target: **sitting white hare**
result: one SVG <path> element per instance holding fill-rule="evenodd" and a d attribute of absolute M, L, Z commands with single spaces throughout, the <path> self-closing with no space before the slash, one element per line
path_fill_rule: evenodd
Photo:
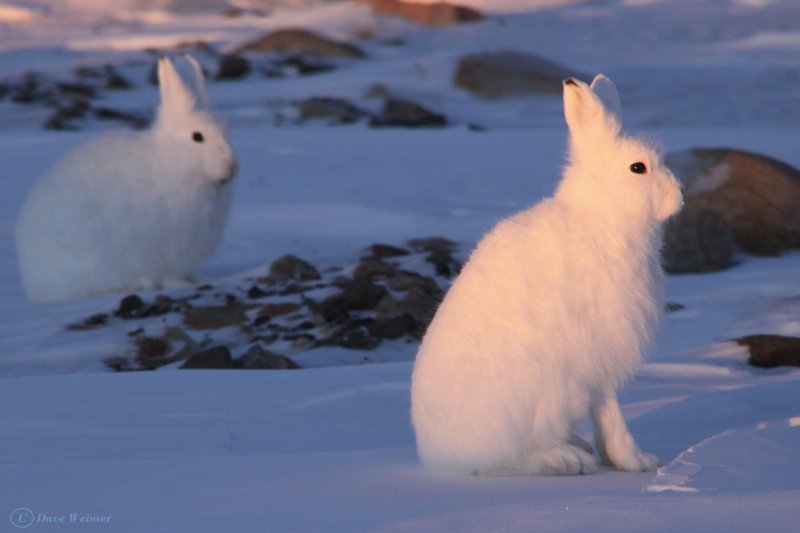
<path fill-rule="evenodd" d="M 564 81 L 565 118 L 570 132 L 569 160 L 554 196 L 499 223 L 477 246 L 436 313 L 417 355 L 412 381 L 412 417 L 421 461 L 435 469 L 474 475 L 543 475 L 592 473 L 598 468 L 590 446 L 572 433 L 576 423 L 589 412 L 595 424 L 595 442 L 603 462 L 625 471 L 651 471 L 659 466 L 656 457 L 640 450 L 626 427 L 615 391 L 633 373 L 654 336 L 662 310 L 662 272 L 659 261 L 662 223 L 682 207 L 681 187 L 650 145 L 621 133 L 618 92 L 612 82 L 600 74 L 590 86 L 574 79 Z"/>
<path fill-rule="evenodd" d="M 156 288 L 185 280 L 215 252 L 222 238 L 228 216 L 236 159 L 220 125 L 205 109 L 206 97 L 201 68 L 193 58 L 187 57 L 195 73 L 195 90 L 185 83 L 168 58 L 160 58 L 158 66 L 161 103 L 154 126 L 147 131 L 108 133 L 74 150 L 57 163 L 36 182 L 21 211 L 15 230 L 18 259 L 24 287 L 31 301 L 46 301 L 106 293 Z"/>

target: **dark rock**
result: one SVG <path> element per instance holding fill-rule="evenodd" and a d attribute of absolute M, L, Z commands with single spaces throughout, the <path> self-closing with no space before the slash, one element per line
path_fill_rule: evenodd
<path fill-rule="evenodd" d="M 317 343 L 318 346 L 338 346 L 351 349 L 364 350 L 372 350 L 378 347 L 381 343 L 381 339 L 370 333 L 368 326 L 371 322 L 370 320 L 363 320 L 357 323 L 350 323 L 339 329 L 332 334 L 327 338 Z"/>
<path fill-rule="evenodd" d="M 240 326 L 246 323 L 248 319 L 246 312 L 258 306 L 252 304 L 235 304 L 231 305 L 221 305 L 202 307 L 197 307 L 186 310 L 184 314 L 184 323 L 188 328 L 195 329 L 216 329 L 234 326 Z"/>
<path fill-rule="evenodd" d="M 109 90 L 126 90 L 133 87 L 132 83 L 124 77 L 111 65 L 105 65 L 104 70 L 105 78 L 104 87 Z"/>
<path fill-rule="evenodd" d="M 380 338 L 394 340 L 412 332 L 418 324 L 410 314 L 404 314 L 399 316 L 376 322 L 368 326 L 368 331 L 373 335 Z"/>
<path fill-rule="evenodd" d="M 284 302 L 282 303 L 273 303 L 262 306 L 258 313 L 257 317 L 262 318 L 266 317 L 271 318 L 284 315 L 295 312 L 301 309 L 300 305 L 292 302 Z"/>
<path fill-rule="evenodd" d="M 130 367 L 130 360 L 126 357 L 119 356 L 115 356 L 104 359 L 103 362 L 106 366 L 117 372 L 132 370 Z"/>
<path fill-rule="evenodd" d="M 452 253 L 457 247 L 456 243 L 445 238 L 441 237 L 427 237 L 429 238 L 412 239 L 408 241 L 408 245 L 414 250 L 420 252 L 432 252 L 443 251 Z"/>
<path fill-rule="evenodd" d="M 269 272 L 269 277 L 277 281 L 295 280 L 304 281 L 315 280 L 320 279 L 320 274 L 314 266 L 307 262 L 293 255 L 286 255 L 272 262 Z"/>
<path fill-rule="evenodd" d="M 277 291 L 265 291 L 256 285 L 252 285 L 249 290 L 248 288 L 247 294 L 248 298 L 254 299 L 258 299 L 266 297 L 275 295 Z"/>
<path fill-rule="evenodd" d="M 685 307 L 683 304 L 672 302 L 667 302 L 664 307 L 665 312 L 676 312 L 685 309 Z"/>
<path fill-rule="evenodd" d="M 404 100 L 390 98 L 385 101 L 382 110 L 379 115 L 372 118 L 370 122 L 370 126 L 375 127 L 442 127 L 447 125 L 447 120 L 445 116 L 434 112 L 418 104 Z"/>
<path fill-rule="evenodd" d="M 407 250 L 387 244 L 375 243 L 368 248 L 366 257 L 378 259 L 382 259 L 390 257 L 396 257 L 410 255 Z"/>
<path fill-rule="evenodd" d="M 355 279 L 369 279 L 381 277 L 390 277 L 398 270 L 393 266 L 378 259 L 368 258 L 361 261 L 354 270 L 352 277 Z"/>
<path fill-rule="evenodd" d="M 173 310 L 174 300 L 166 295 L 160 294 L 155 297 L 154 302 L 146 309 L 145 314 L 147 316 L 161 316 L 169 313 Z"/>
<path fill-rule="evenodd" d="M 429 294 L 438 294 L 442 291 L 436 281 L 432 278 L 427 276 L 423 276 L 415 272 L 405 271 L 399 271 L 387 280 L 386 285 L 389 289 L 396 291 L 407 291 L 413 288 L 418 288 Z"/>
<path fill-rule="evenodd" d="M 237 53 L 250 52 L 305 53 L 328 57 L 361 58 L 365 56 L 364 52 L 356 46 L 348 43 L 342 43 L 322 36 L 304 29 L 294 28 L 282 29 L 271 32 L 264 36 L 243 45 L 236 50 Z"/>
<path fill-rule="evenodd" d="M 251 347 L 240 359 L 236 361 L 239 367 L 243 369 L 272 369 L 276 370 L 289 369 L 296 369 L 301 368 L 297 364 L 288 357 L 274 353 L 268 350 L 263 349 L 260 345 L 256 344 Z"/>
<path fill-rule="evenodd" d="M 211 348 L 194 354 L 179 368 L 183 369 L 227 369 L 235 366 L 228 348 L 224 346 L 216 346 Z"/>
<path fill-rule="evenodd" d="M 377 316 L 384 319 L 403 314 L 407 314 L 413 317 L 416 322 L 411 334 L 418 338 L 422 338 L 444 296 L 444 292 L 427 292 L 419 287 L 411 287 L 402 300 L 396 300 L 390 295 L 385 296 L 376 308 Z"/>
<path fill-rule="evenodd" d="M 252 69 L 249 61 L 240 55 L 236 54 L 227 54 L 219 58 L 216 79 L 219 80 L 237 80 L 249 75 Z"/>
<path fill-rule="evenodd" d="M 340 284 L 341 292 L 325 299 L 323 303 L 325 306 L 336 307 L 349 311 L 361 311 L 374 309 L 387 293 L 385 288 L 363 279 L 357 279 Z"/>
<path fill-rule="evenodd" d="M 685 199 L 687 207 L 712 210 L 722 216 L 730 226 L 737 246 L 746 252 L 758 255 L 775 255 L 787 250 L 800 248 L 800 171 L 783 162 L 761 155 L 728 148 L 708 149 L 697 148 L 668 155 L 665 159 L 667 164 L 686 186 Z"/>
<path fill-rule="evenodd" d="M 65 107 L 57 107 L 55 111 L 47 118 L 43 125 L 43 129 L 62 131 L 72 131 L 78 129 L 74 121 L 82 120 L 86 117 L 89 106 L 87 102 L 83 101 L 75 101 Z"/>
<path fill-rule="evenodd" d="M 765 368 L 771 368 L 781 366 L 800 366 L 800 338 L 765 334 L 742 337 L 735 341 L 740 345 L 747 346 L 750 353 L 748 361 L 749 365 Z"/>
<path fill-rule="evenodd" d="M 301 120 L 323 119 L 332 123 L 345 124 L 353 123 L 367 116 L 367 113 L 354 105 L 345 99 L 325 97 L 312 97 L 301 101 L 296 104 L 299 111 Z"/>
<path fill-rule="evenodd" d="M 454 78 L 454 84 L 482 98 L 491 100 L 530 94 L 561 94 L 563 79 L 570 77 L 588 79 L 587 77 L 573 70 L 540 57 L 513 50 L 501 50 L 501 51 L 478 53 L 465 56 L 459 61 Z"/>
<path fill-rule="evenodd" d="M 65 327 L 71 331 L 84 331 L 94 329 L 107 324 L 110 317 L 107 313 L 100 313 L 99 314 L 95 314 L 89 317 L 82 322 L 68 325 Z"/>
<path fill-rule="evenodd" d="M 717 271 L 731 266 L 734 247 L 733 236 L 730 227 L 724 218 L 716 212 L 700 208 L 687 207 L 666 224 L 662 252 L 662 264 L 666 272 L 674 274 Z"/>
<path fill-rule="evenodd" d="M 432 263 L 435 267 L 437 275 L 438 275 L 450 278 L 458 274 L 462 267 L 461 263 L 454 259 L 451 253 L 443 250 L 434 250 L 427 255 L 425 259 L 428 262 Z"/>
<path fill-rule="evenodd" d="M 394 15 L 430 26 L 439 26 L 475 22 L 484 18 L 480 12 L 472 8 L 445 2 L 419 3 L 396 0 L 358 0 L 369 5 L 378 13 Z"/>
<path fill-rule="evenodd" d="M 33 72 L 27 72 L 18 80 L 10 84 L 9 91 L 9 96 L 12 102 L 22 104 L 31 104 L 41 102 L 52 97 L 53 93 L 52 89 L 47 86 L 40 74 Z"/>
<path fill-rule="evenodd" d="M 84 101 L 93 99 L 97 97 L 97 92 L 95 88 L 89 85 L 81 83 L 71 83 L 63 82 L 58 84 L 55 86 L 60 97 L 70 100 L 80 100 Z"/>
<path fill-rule="evenodd" d="M 120 302 L 118 309 L 114 313 L 115 316 L 125 319 L 135 319 L 143 317 L 147 309 L 145 302 L 136 293 L 123 298 Z"/>

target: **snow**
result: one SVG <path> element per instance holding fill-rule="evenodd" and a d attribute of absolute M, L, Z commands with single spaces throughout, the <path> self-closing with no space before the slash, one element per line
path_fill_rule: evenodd
<path fill-rule="evenodd" d="M 299 359 L 308 369 L 287 372 L 161 370 L 148 373 L 110 374 L 100 361 L 127 351 L 127 323 L 85 332 L 67 332 L 63 326 L 115 308 L 117 296 L 41 305 L 25 303 L 16 268 L 11 228 L 32 181 L 62 154 L 109 126 L 89 121 L 81 132 L 50 132 L 39 129 L 49 110 L 13 104 L 0 100 L 0 406 L 0 521 L 29 509 L 35 518 L 111 517 L 105 524 L 72 524 L 111 531 L 487 531 L 790 531 L 796 529 L 800 491 L 800 370 L 748 367 L 746 350 L 730 340 L 754 332 L 800 335 L 800 252 L 764 259 L 739 254 L 736 267 L 718 273 L 669 277 L 667 296 L 685 308 L 667 314 L 656 347 L 620 398 L 630 429 L 643 449 L 656 453 L 665 465 L 656 473 L 624 474 L 605 469 L 592 477 L 491 479 L 447 476 L 425 471 L 416 460 L 407 396 L 415 344 L 390 342 L 369 356 L 375 364 L 355 365 L 365 354 L 330 348 L 305 351 Z M 559 96 L 526 97 L 488 104 L 450 86 L 455 62 L 463 53 L 512 47 L 539 54 L 590 74 L 602 71 L 619 83 L 625 123 L 672 151 L 698 146 L 731 146 L 762 153 L 800 167 L 796 143 L 800 111 L 796 29 L 800 8 L 794 1 L 682 0 L 578 2 L 521 0 L 473 1 L 495 15 L 476 25 L 432 30 L 380 16 L 349 2 L 295 2 L 292 10 L 269 1 L 270 17 L 222 18 L 212 9 L 188 14 L 182 2 L 126 2 L 125 14 L 91 1 L 8 0 L 0 4 L 0 80 L 38 69 L 59 80 L 78 65 L 116 63 L 137 89 L 104 94 L 104 106 L 151 114 L 158 97 L 146 80 L 151 56 L 140 48 L 203 38 L 225 50 L 277 26 L 302 25 L 348 41 L 369 33 L 377 40 L 360 42 L 370 58 L 343 62 L 335 73 L 270 81 L 254 76 L 240 82 L 210 83 L 210 98 L 227 124 L 241 163 L 230 227 L 221 251 L 201 274 L 216 284 L 233 283 L 289 252 L 323 267 L 352 264 L 366 245 L 440 234 L 461 243 L 463 254 L 498 220 L 552 192 L 562 164 L 565 132 Z M 378 105 L 362 96 L 375 81 L 446 114 L 455 125 L 436 131 L 373 130 L 363 126 L 295 125 L 287 102 L 313 95 L 348 97 L 365 107 Z M 43 520 L 30 531 L 66 529 Z M 584 420 L 577 431 L 589 439 L 592 427 Z M 402 47 L 380 44 L 401 37 Z"/>

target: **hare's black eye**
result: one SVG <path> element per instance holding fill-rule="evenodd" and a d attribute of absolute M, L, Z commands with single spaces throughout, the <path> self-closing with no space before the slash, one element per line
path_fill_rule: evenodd
<path fill-rule="evenodd" d="M 198 131 L 192 134 L 192 138 L 195 142 L 200 143 L 204 142 L 204 137 L 202 133 Z"/>
<path fill-rule="evenodd" d="M 630 168 L 631 172 L 638 174 L 643 174 L 647 173 L 647 166 L 642 162 L 636 162 L 632 164 L 631 164 Z"/>

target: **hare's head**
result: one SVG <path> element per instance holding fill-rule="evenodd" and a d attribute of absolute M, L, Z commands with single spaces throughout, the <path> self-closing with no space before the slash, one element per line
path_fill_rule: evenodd
<path fill-rule="evenodd" d="M 589 208 L 601 209 L 607 213 L 616 213 L 619 218 L 629 220 L 633 223 L 649 221 L 661 222 L 680 210 L 683 202 L 680 186 L 670 170 L 663 165 L 660 153 L 646 142 L 622 133 L 619 95 L 614 84 L 603 75 L 598 75 L 590 86 L 573 78 L 564 81 L 564 112 L 570 135 L 569 152 L 569 164 L 566 169 L 564 179 L 559 187 L 559 195 L 570 201 Z"/>
<path fill-rule="evenodd" d="M 153 133 L 159 150 L 163 157 L 168 157 L 171 164 L 186 169 L 186 175 L 202 177 L 216 183 L 225 183 L 234 177 L 237 165 L 234 153 L 226 138 L 224 130 L 207 110 L 207 99 L 202 69 L 192 56 L 185 56 L 191 66 L 195 77 L 194 89 L 187 85 L 169 59 L 165 57 L 158 60 L 158 73 L 161 101 Z"/>

